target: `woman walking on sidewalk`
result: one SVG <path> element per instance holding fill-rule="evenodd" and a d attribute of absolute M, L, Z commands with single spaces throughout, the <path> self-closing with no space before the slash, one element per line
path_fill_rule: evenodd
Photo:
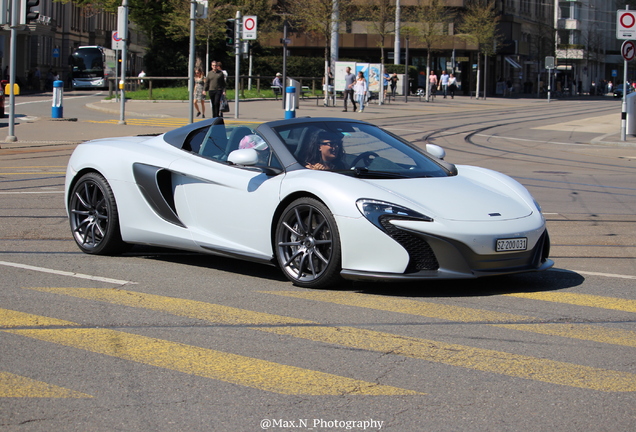
<path fill-rule="evenodd" d="M 363 112 L 365 100 L 368 88 L 367 82 L 364 76 L 364 72 L 360 71 L 358 74 L 358 77 L 354 85 L 354 91 L 359 104 L 360 108 L 358 112 Z"/>
<path fill-rule="evenodd" d="M 204 80 L 203 71 L 199 68 L 195 70 L 194 83 L 194 99 L 193 103 L 195 108 L 197 112 L 197 118 L 202 114 L 202 118 L 205 118 L 205 97 L 203 92 L 204 88 Z M 200 108 L 198 107 L 200 102 Z"/>

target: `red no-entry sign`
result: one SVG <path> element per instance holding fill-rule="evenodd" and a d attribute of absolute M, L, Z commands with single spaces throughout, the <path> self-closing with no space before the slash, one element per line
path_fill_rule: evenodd
<path fill-rule="evenodd" d="M 617 13 L 617 31 L 616 35 L 617 39 L 623 39 L 627 40 L 636 38 L 636 11 L 628 10 L 618 10 Z"/>

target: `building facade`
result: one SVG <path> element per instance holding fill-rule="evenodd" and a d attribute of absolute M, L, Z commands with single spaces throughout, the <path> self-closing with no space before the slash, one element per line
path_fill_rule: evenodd
<path fill-rule="evenodd" d="M 556 86 L 559 91 L 572 93 L 589 93 L 592 85 L 611 80 L 616 73 L 622 71 L 620 52 L 621 41 L 616 41 L 616 3 L 609 0 L 494 0 L 494 7 L 500 19 L 499 28 L 500 39 L 494 55 L 482 59 L 480 81 L 486 85 L 487 95 L 507 94 L 510 86 L 514 93 L 541 96 L 547 88 L 548 71 L 544 68 L 546 56 L 556 56 Z M 439 74 L 441 70 L 453 71 L 461 80 L 463 89 L 467 93 L 476 88 L 477 48 L 459 36 L 455 30 L 469 2 L 465 0 L 443 0 L 444 4 L 454 15 L 454 20 L 441 26 L 444 36 L 431 49 L 431 68 Z M 380 62 L 380 36 L 373 33 L 373 26 L 366 22 L 353 18 L 340 25 L 338 40 L 338 57 L 373 62 Z M 300 33 L 290 35 L 289 51 L 293 55 L 309 55 L 322 57 L 326 41 Z M 416 37 L 409 40 L 409 62 L 421 71 L 426 69 L 428 50 Z M 384 40 L 385 63 L 393 63 L 394 36 L 390 35 Z M 400 0 L 402 12 L 418 5 L 418 0 Z M 261 42 L 269 46 L 281 46 L 277 36 Z M 406 40 L 401 38 L 401 53 L 405 51 Z M 402 22 L 402 26 L 418 24 Z M 358 0 L 357 5 L 368 0 Z"/>
<path fill-rule="evenodd" d="M 52 0 L 40 0 L 39 9 L 40 16 L 36 22 L 23 26 L 17 30 L 16 73 L 16 81 L 24 90 L 43 90 L 49 85 L 49 73 L 58 74 L 61 80 L 68 81 L 69 71 L 69 56 L 78 46 L 95 45 L 111 48 L 112 34 L 117 28 L 117 14 L 99 11 L 88 7 L 79 7 L 72 3 L 63 4 Z M 143 36 L 132 28 L 129 33 L 128 75 L 140 71 L 143 64 L 144 42 Z M 3 78 L 7 79 L 10 62 L 11 31 L 8 25 L 0 28 L 0 50 Z M 36 79 L 39 70 L 40 80 Z"/>

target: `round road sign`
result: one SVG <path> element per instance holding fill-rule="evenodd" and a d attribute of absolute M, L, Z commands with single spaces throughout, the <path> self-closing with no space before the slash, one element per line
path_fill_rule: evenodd
<path fill-rule="evenodd" d="M 243 24 L 245 30 L 250 31 L 254 30 L 254 28 L 256 24 L 254 18 L 250 17 L 246 17 L 248 18 L 244 19 Z"/>
<path fill-rule="evenodd" d="M 628 40 L 634 39 L 636 35 L 636 11 L 628 10 L 617 10 L 616 35 L 617 39 L 621 39 Z"/>
<path fill-rule="evenodd" d="M 622 57 L 623 57 L 625 61 L 630 61 L 634 59 L 636 55 L 636 44 L 635 42 L 630 40 L 626 40 L 622 45 L 621 51 Z"/>
<path fill-rule="evenodd" d="M 619 21 L 621 26 L 625 29 L 631 29 L 634 25 L 636 23 L 636 19 L 633 13 L 629 12 L 623 12 L 623 13 L 619 15 Z"/>

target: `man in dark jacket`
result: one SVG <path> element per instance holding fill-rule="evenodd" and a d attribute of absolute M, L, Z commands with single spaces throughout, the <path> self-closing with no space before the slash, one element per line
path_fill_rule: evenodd
<path fill-rule="evenodd" d="M 209 93 L 212 110 L 212 117 L 220 117 L 220 107 L 221 97 L 225 95 L 226 85 L 225 75 L 222 70 L 218 62 L 212 60 L 211 65 L 211 69 L 208 73 L 205 79 L 203 94 L 205 96 L 206 92 Z"/>

